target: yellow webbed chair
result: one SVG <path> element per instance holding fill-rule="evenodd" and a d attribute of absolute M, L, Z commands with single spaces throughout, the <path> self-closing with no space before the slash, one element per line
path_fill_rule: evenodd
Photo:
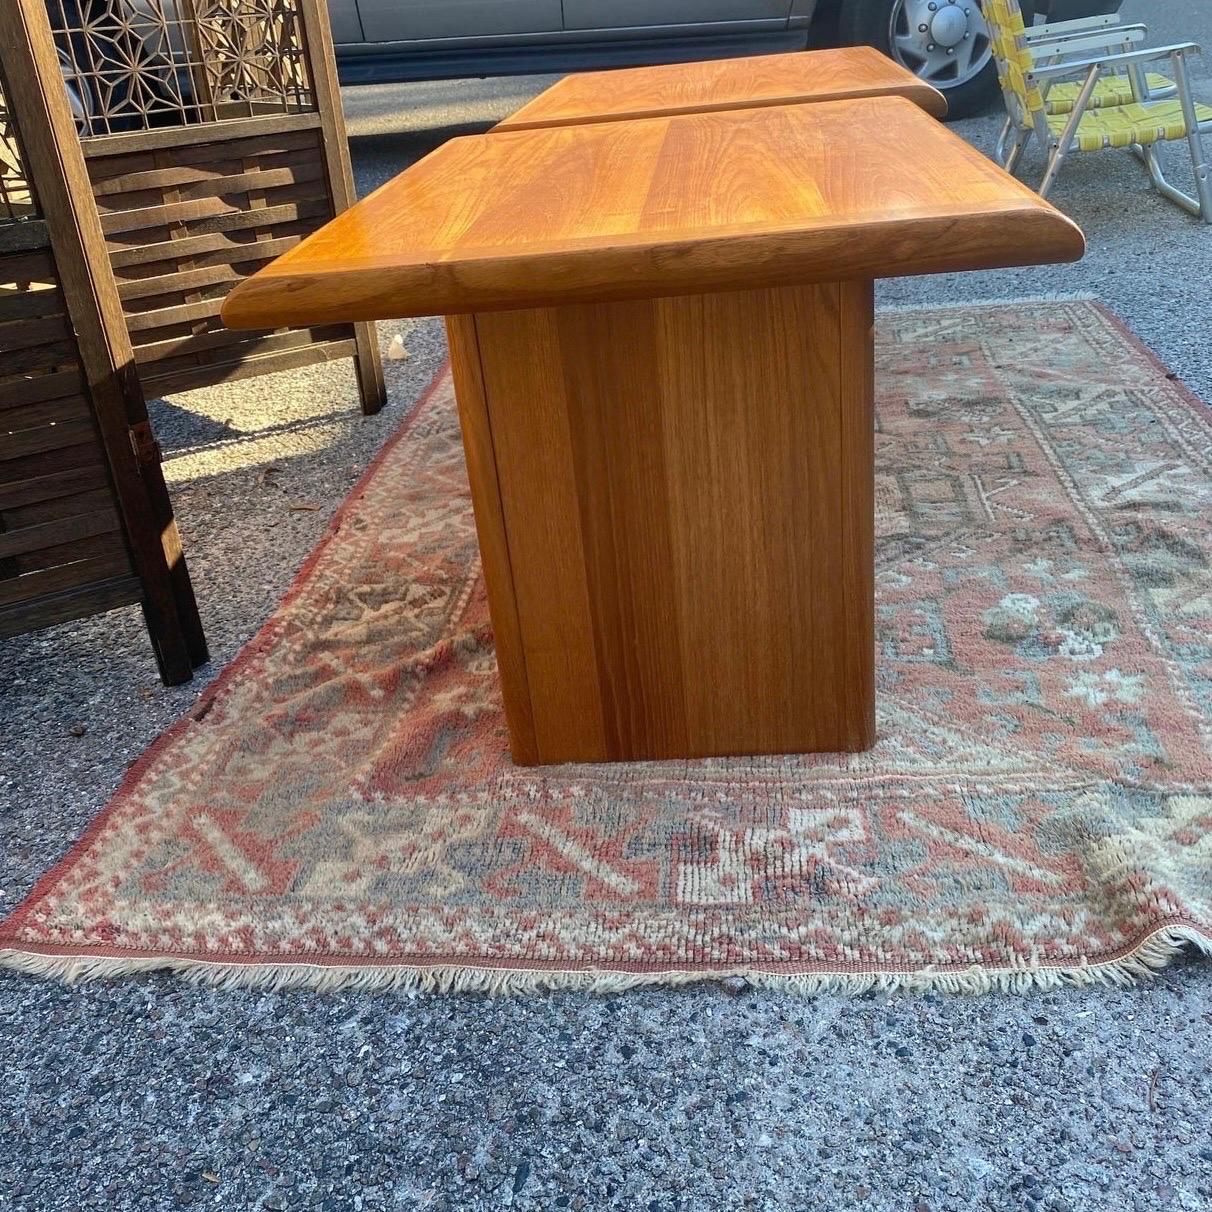
<path fill-rule="evenodd" d="M 985 0 L 982 9 L 990 30 L 992 51 L 1011 124 L 1005 164 L 1013 172 L 1031 135 L 1038 137 L 1048 152 L 1048 164 L 1038 192 L 1046 196 L 1070 151 L 1098 151 L 1110 148 L 1131 148 L 1144 162 L 1159 193 L 1212 224 L 1212 184 L 1201 134 L 1212 129 L 1212 107 L 1194 103 L 1189 86 L 1186 57 L 1201 52 L 1194 42 L 1159 48 L 1113 52 L 1043 64 L 1033 50 L 1017 0 Z M 1155 153 L 1156 143 L 1186 139 L 1195 175 L 1196 196 L 1188 195 L 1165 179 Z M 1125 70 L 1134 100 L 1123 104 L 1094 107 L 1089 102 L 1101 80 Z M 1141 74 L 1141 66 L 1166 59 L 1170 60 L 1177 98 L 1157 100 Z M 1076 76 L 1082 77 L 1068 111 L 1048 113 L 1045 96 L 1051 82 Z"/>
<path fill-rule="evenodd" d="M 1087 59 L 1091 56 L 1131 51 L 1133 44 L 1143 41 L 1148 31 L 1144 24 L 1121 24 L 1118 14 L 1106 14 L 1043 24 L 1027 24 L 1024 33 L 1035 66 L 1051 66 L 1073 60 Z M 1141 100 L 1156 100 L 1174 97 L 1178 90 L 1173 80 L 1157 72 L 1140 73 L 1139 68 L 1120 68 L 1109 74 L 1102 74 L 1086 102 L 1088 109 L 1125 105 Z M 1081 80 L 1051 81 L 1041 89 L 1046 113 L 1050 115 L 1071 113 L 1082 87 Z M 1009 159 L 1015 127 L 1014 120 L 1008 114 L 996 144 L 995 157 L 1004 167 Z"/>

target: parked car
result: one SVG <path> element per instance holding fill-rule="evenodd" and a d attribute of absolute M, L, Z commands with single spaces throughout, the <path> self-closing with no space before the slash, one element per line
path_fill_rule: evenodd
<path fill-rule="evenodd" d="M 983 107 L 996 93 L 996 80 L 980 0 L 328 0 L 341 80 L 346 84 L 574 70 L 710 58 L 820 46 L 865 43 L 877 47 L 947 94 L 951 116 L 965 116 Z M 165 112 L 189 104 L 190 85 L 185 73 L 173 72 L 172 59 L 181 55 L 174 0 L 46 0 L 57 32 L 71 104 L 83 129 L 97 129 L 99 87 L 106 91 L 104 130 L 155 120 L 157 106 L 137 99 L 125 107 L 121 90 L 129 85 L 125 65 L 140 60 L 142 81 L 175 101 Z M 1119 11 L 1120 0 L 1023 0 L 1024 11 L 1055 20 Z M 118 71 L 87 72 L 78 65 L 112 38 Z M 87 39 L 67 31 L 86 26 Z"/>
<path fill-rule="evenodd" d="M 997 93 L 988 35 L 978 0 L 328 0 L 342 79 L 351 82 L 574 70 L 804 48 L 808 45 L 870 44 L 883 51 L 947 94 L 951 115 L 962 116 L 983 107 Z M 1123 0 L 1037 0 L 1033 8 L 1054 21 L 1117 11 Z"/>

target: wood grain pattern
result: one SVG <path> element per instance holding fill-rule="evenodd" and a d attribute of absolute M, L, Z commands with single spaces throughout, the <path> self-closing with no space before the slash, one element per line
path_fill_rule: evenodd
<path fill-rule="evenodd" d="M 530 765 L 539 761 L 511 562 L 496 467 L 496 457 L 487 405 L 474 316 L 455 316 L 447 318 L 447 334 L 481 558 L 488 593 L 498 671 L 501 680 L 512 753 L 517 762 Z"/>
<path fill-rule="evenodd" d="M 871 330 L 871 284 L 833 284 L 486 314 L 458 322 L 459 363 L 469 362 L 474 338 L 479 358 L 458 380 L 466 412 L 483 408 L 492 458 L 481 452 L 469 461 L 482 544 L 489 529 L 485 563 L 497 625 L 499 600 L 510 603 L 524 669 L 502 674 L 507 715 L 535 743 L 513 751 L 518 762 L 592 761 L 864 748 L 873 738 L 872 498 L 871 378 L 850 365 Z M 480 516 L 486 500 L 495 515 L 486 528 Z"/>
<path fill-rule="evenodd" d="M 855 47 L 753 56 L 570 74 L 495 126 L 496 131 L 527 129 L 729 109 L 893 95 L 906 97 L 936 118 L 946 115 L 947 105 L 941 93 L 872 47 Z"/>
<path fill-rule="evenodd" d="M 875 685 L 875 613 L 874 590 L 875 539 L 874 366 L 874 285 L 873 281 L 841 283 L 840 299 L 840 326 L 841 440 L 840 449 L 842 522 L 841 541 L 843 608 L 846 625 L 852 633 L 872 636 L 870 644 L 847 643 L 841 655 L 841 681 L 849 695 L 855 687 Z M 843 750 L 860 751 L 875 743 L 875 694 L 849 699 L 845 718 L 848 731 Z"/>
<path fill-rule="evenodd" d="M 222 316 L 233 327 L 451 313 L 1075 259 L 1085 250 L 1081 232 L 1072 222 L 912 103 L 897 96 L 512 132 L 453 139 L 232 291 Z"/>

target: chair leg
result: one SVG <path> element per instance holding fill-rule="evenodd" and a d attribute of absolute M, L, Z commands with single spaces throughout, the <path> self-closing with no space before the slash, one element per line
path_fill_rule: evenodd
<path fill-rule="evenodd" d="M 1154 187 L 1161 195 L 1195 216 L 1204 218 L 1212 223 L 1208 216 L 1212 211 L 1201 197 L 1194 197 L 1177 188 L 1164 175 L 1154 147 L 1150 146 L 1144 149 L 1144 162 Z M 1197 188 L 1202 187 L 1202 193 L 1207 194 L 1206 165 L 1205 176 L 1201 184 L 1197 171 Z"/>
<path fill-rule="evenodd" d="M 1066 156 L 1066 150 L 1059 145 L 1055 145 L 1050 153 L 1045 173 L 1037 192 L 1042 198 L 1046 198 L 1057 177 Z"/>
<path fill-rule="evenodd" d="M 1187 131 L 1187 141 L 1190 149 L 1198 202 L 1198 214 L 1205 223 L 1212 224 L 1212 181 L 1209 174 L 1209 164 L 1199 123 L 1195 119 L 1194 109 L 1188 94 L 1184 98 L 1184 111 L 1186 115 Z"/>
<path fill-rule="evenodd" d="M 1081 120 L 1099 77 L 1100 67 L 1096 63 L 1087 72 L 1083 85 L 1074 103 L 1074 107 L 1060 135 L 1054 139 L 1046 170 L 1038 191 L 1041 197 L 1046 197 L 1056 178 L 1075 137 Z"/>
<path fill-rule="evenodd" d="M 1005 166 L 1007 159 L 1006 149 L 1009 138 L 1014 125 L 1012 118 L 1008 114 L 1000 131 L 995 147 L 994 157 L 997 162 Z"/>
<path fill-rule="evenodd" d="M 1206 224 L 1212 224 L 1212 180 L 1210 176 L 1209 164 L 1198 124 L 1194 124 L 1188 131 L 1188 141 L 1191 151 L 1198 203 L 1198 215 Z"/>
<path fill-rule="evenodd" d="M 1166 196 L 1212 225 L 1212 185 L 1209 181 L 1209 165 L 1203 144 L 1202 135 L 1189 85 L 1185 53 L 1178 52 L 1173 55 L 1174 76 L 1184 119 L 1185 130 L 1195 179 L 1197 197 L 1193 198 L 1172 186 L 1162 177 L 1155 153 L 1151 155 L 1149 161 L 1150 174 L 1156 187 Z"/>
<path fill-rule="evenodd" d="M 1017 168 L 1028 140 L 1026 132 L 1015 130 L 1013 142 L 1003 160 L 1003 166 L 1007 172 L 1013 174 Z"/>

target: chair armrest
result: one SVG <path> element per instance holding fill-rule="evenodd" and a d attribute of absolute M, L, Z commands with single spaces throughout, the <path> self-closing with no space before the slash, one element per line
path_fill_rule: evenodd
<path fill-rule="evenodd" d="M 1040 80 L 1056 76 L 1070 76 L 1077 72 L 1098 68 L 1130 65 L 1177 57 L 1192 53 L 1198 54 L 1202 53 L 1199 45 L 1191 42 L 1161 47 L 1097 56 L 1082 60 L 1071 60 L 1058 64 L 1033 66 L 1030 73 Z"/>
<path fill-rule="evenodd" d="M 1054 42 L 1059 43 L 1075 40 L 1089 40 L 1106 46 L 1119 41 L 1143 39 L 1148 34 L 1147 26 L 1139 23 L 1094 26 L 1084 29 L 1076 29 L 1055 34 L 1047 32 L 1050 27 L 1046 26 L 1033 27 L 1040 33 L 1033 37 L 1029 29 L 1026 35 L 1027 44 L 1033 49 L 1037 45 Z"/>
<path fill-rule="evenodd" d="M 1093 34 L 1056 41 L 1029 42 L 1028 49 L 1033 58 L 1046 59 L 1056 56 L 1088 56 L 1102 53 L 1123 53 L 1122 48 L 1125 43 L 1144 41 L 1147 31 L 1142 27 L 1122 27 L 1099 34 Z"/>
<path fill-rule="evenodd" d="M 1120 18 L 1117 13 L 1086 17 L 1026 26 L 1025 35 L 1029 42 L 1034 38 L 1046 38 L 1093 32 L 1120 25 Z"/>

